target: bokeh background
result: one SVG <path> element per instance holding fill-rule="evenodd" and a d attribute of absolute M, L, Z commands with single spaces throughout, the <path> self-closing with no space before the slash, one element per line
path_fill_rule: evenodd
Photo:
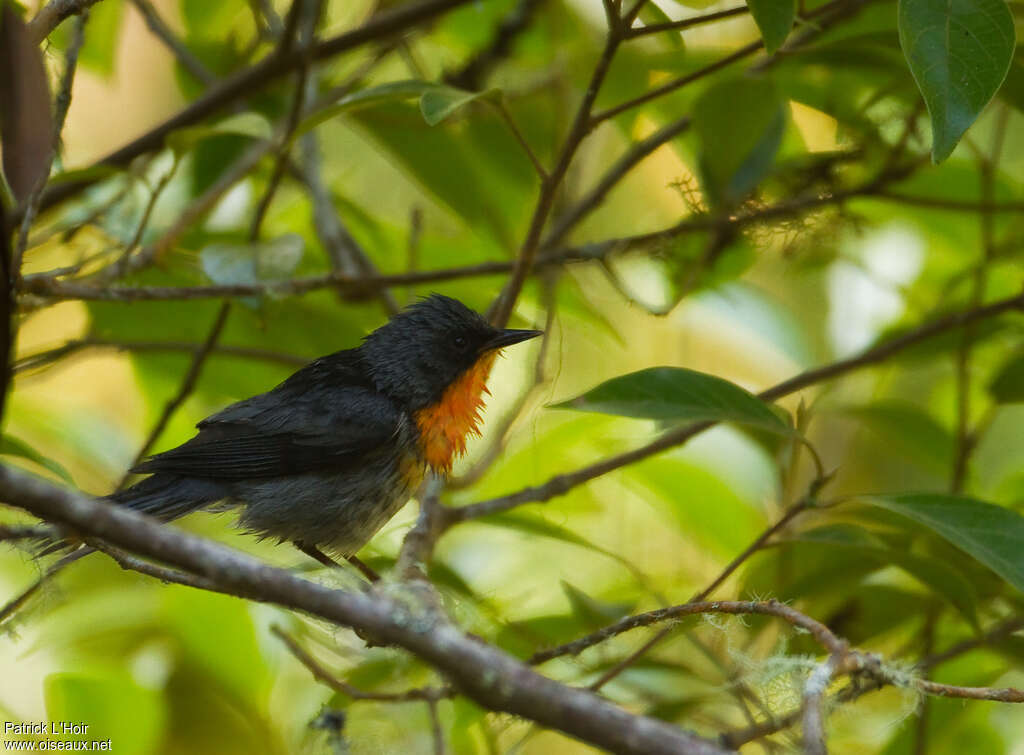
<path fill-rule="evenodd" d="M 716 374 L 756 392 L 808 368 L 847 356 L 952 306 L 969 306 L 976 269 L 986 270 L 982 301 L 1020 290 L 1022 210 L 986 214 L 866 195 L 742 230 L 705 260 L 712 233 L 695 233 L 597 263 L 569 263 L 531 278 L 515 311 L 513 326 L 548 328 L 547 342 L 509 350 L 494 370 L 483 435 L 455 471 L 479 477 L 445 492 L 445 503 L 457 506 L 509 492 L 649 441 L 659 424 L 549 408 L 614 376 L 662 364 Z M 395 649 L 367 649 L 352 633 L 256 604 L 158 583 L 93 556 L 71 567 L 6 624 L 0 643 L 0 719 L 84 719 L 120 753 L 313 752 L 343 746 L 311 725 L 325 706 L 346 711 L 345 744 L 352 753 L 431 753 L 427 706 L 351 701 L 316 683 L 268 630 L 286 626 L 342 677 L 364 690 L 399 690 L 435 679 L 429 669 Z M 551 502 L 457 528 L 440 541 L 432 576 L 464 625 L 522 657 L 632 612 L 687 600 L 805 491 L 814 467 L 788 444 L 723 425 L 674 450 L 609 474 Z M 331 117 L 316 128 L 322 174 L 339 216 L 381 272 L 434 269 L 514 258 L 535 200 L 537 178 L 497 114 L 480 102 L 437 126 L 425 126 L 414 102 L 386 101 Z M 1018 91 L 1001 92 L 947 163 L 929 164 L 927 119 L 895 42 L 895 3 L 877 2 L 770 73 L 784 106 L 782 135 L 751 206 L 855 183 L 875 171 L 903 135 L 912 169 L 893 191 L 952 202 L 1021 202 L 1024 138 Z M 117 485 L 188 368 L 190 352 L 145 348 L 145 344 L 202 342 L 219 303 L 196 300 L 129 303 L 62 301 L 24 314 L 17 346 L 21 360 L 80 338 L 96 342 L 60 359 L 17 372 L 4 432 L 33 447 L 84 491 L 103 495 Z M 823 527 L 861 527 L 863 512 L 841 507 L 807 516 L 782 543 L 755 556 L 718 594 L 790 599 L 852 641 L 907 662 L 973 634 L 961 601 L 894 564 L 886 552 L 909 551 L 949 563 L 971 588 L 970 602 L 983 627 L 1022 609 L 1021 595 L 948 544 L 916 528 L 870 520 L 885 536 L 866 544 L 813 536 Z M 950 336 L 779 402 L 791 413 L 803 404 L 809 436 L 831 472 L 828 497 L 892 491 L 948 491 L 956 452 L 959 337 Z M 693 620 L 605 690 L 619 703 L 707 732 L 746 724 L 736 685 L 754 690 L 765 713 L 792 709 L 816 650 L 772 621 Z M 91 11 L 57 171 L 80 170 L 181 108 L 203 88 L 153 35 L 132 1 L 102 0 Z M 224 130 L 151 155 L 39 218 L 25 261 L 28 274 L 115 254 L 132 238 L 154 188 L 171 169 L 142 240 L 156 239 L 250 144 L 248 137 Z M 387 317 L 378 299 L 346 300 L 327 290 L 235 303 L 221 343 L 270 352 L 260 359 L 214 352 L 193 392 L 160 436 L 156 451 L 185 441 L 197 421 L 230 402 L 274 386 L 304 360 L 352 345 Z M 604 17 L 598 0 L 538 2 L 529 24 L 485 82 L 506 92 L 507 107 L 542 162 L 550 162 L 602 45 Z M 978 327 L 970 357 L 970 422 L 980 430 L 964 488 L 976 497 L 1019 509 L 1024 498 L 1024 407 L 993 396 L 988 386 L 1021 346 L 1021 319 L 1011 316 Z M 598 241 L 664 228 L 711 206 L 701 179 L 699 134 L 684 133 L 646 158 L 571 235 L 575 243 Z M 619 55 L 597 102 L 609 106 L 760 38 L 753 20 L 744 16 L 637 41 Z M 515 0 L 487 0 L 456 9 L 383 56 L 358 86 L 412 78 L 436 80 L 484 48 Z M 265 159 L 152 268 L 129 279 L 140 286 L 223 282 L 211 244 L 242 242 L 273 165 Z M 155 0 L 154 9 L 215 78 L 268 51 L 244 0 Z M 834 752 L 914 752 L 921 699 L 891 687 L 837 710 L 829 725 Z M 1010 705 L 935 701 L 927 717 L 927 752 L 1024 753 L 1024 714 Z M 626 147 L 689 109 L 718 79 L 708 80 L 612 120 L 593 133 L 571 168 L 561 208 L 582 195 Z M 588 747 L 459 700 L 439 704 L 451 752 L 577 753 Z M 302 250 L 295 276 L 329 269 L 305 188 L 286 176 L 263 224 L 265 241 L 298 234 Z M 939 667 L 936 678 L 962 684 L 1023 685 L 1024 644 L 1013 636 Z M 181 525 L 331 584 L 353 586 L 355 576 L 324 573 L 290 547 L 258 542 L 233 530 L 231 515 L 200 514 Z M 505 282 L 500 274 L 392 290 L 399 305 L 436 289 L 484 311 Z M 559 679 L 589 681 L 641 641 L 629 635 L 592 654 L 545 667 Z M 363 559 L 386 571 L 418 509 L 413 501 L 362 552 Z M 0 549 L 0 594 L 11 597 L 38 577 L 39 568 L 22 549 Z M 257 91 L 239 110 L 276 123 L 287 113 L 293 79 Z M 355 26 L 380 7 L 360 0 L 326 3 L 321 36 Z M 366 48 L 317 67 L 320 90 L 344 81 L 377 54 Z M 60 77 L 70 20 L 43 46 L 54 83 Z M 666 0 L 655 5 L 672 19 L 732 6 Z M 504 449 L 485 470 L 475 465 L 509 421 Z M 57 481 L 62 474 L 21 457 L 10 460 Z M 791 749 L 799 739 L 783 733 L 771 747 Z M 25 521 L 6 508 L 3 521 Z"/>

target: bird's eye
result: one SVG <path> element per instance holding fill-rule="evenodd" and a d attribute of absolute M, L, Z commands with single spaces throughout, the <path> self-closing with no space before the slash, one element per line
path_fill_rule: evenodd
<path fill-rule="evenodd" d="M 465 337 L 460 335 L 455 337 L 454 342 L 455 346 L 460 349 L 465 348 L 467 341 Z"/>

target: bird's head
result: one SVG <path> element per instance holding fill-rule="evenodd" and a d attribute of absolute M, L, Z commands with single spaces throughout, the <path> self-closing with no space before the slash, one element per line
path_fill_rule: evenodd
<path fill-rule="evenodd" d="M 472 371 L 489 365 L 495 354 L 500 349 L 541 335 L 541 331 L 531 330 L 499 329 L 492 326 L 479 314 L 455 299 L 437 294 L 432 294 L 407 308 L 367 336 L 361 350 L 367 362 L 371 376 L 378 389 L 404 404 L 412 411 L 417 411 L 437 404 L 451 386 Z"/>

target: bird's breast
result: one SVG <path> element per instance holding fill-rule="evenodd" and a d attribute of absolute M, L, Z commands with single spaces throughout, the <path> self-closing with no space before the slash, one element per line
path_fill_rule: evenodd
<path fill-rule="evenodd" d="M 490 395 L 485 384 L 496 354 L 492 353 L 480 359 L 473 367 L 466 371 L 447 388 L 438 402 L 415 413 L 415 421 L 419 431 L 420 447 L 424 460 L 437 472 L 446 474 L 450 472 L 454 460 L 465 452 L 467 439 L 470 433 L 479 437 L 480 411 L 484 404 L 484 394 Z"/>

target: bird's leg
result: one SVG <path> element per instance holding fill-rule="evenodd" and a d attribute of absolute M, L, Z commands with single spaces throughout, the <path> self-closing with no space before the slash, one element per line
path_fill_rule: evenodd
<path fill-rule="evenodd" d="M 341 568 L 340 564 L 335 561 L 325 554 L 318 548 L 314 545 L 310 545 L 300 541 L 294 541 L 295 547 L 321 564 L 331 568 Z"/>
<path fill-rule="evenodd" d="M 347 557 L 347 560 L 354 566 L 372 583 L 378 582 L 381 578 L 374 570 L 359 559 L 357 556 L 352 555 Z"/>
<path fill-rule="evenodd" d="M 332 568 L 341 568 L 340 564 L 332 559 L 315 546 L 299 541 L 295 541 L 294 544 L 299 550 L 325 566 Z M 355 556 L 347 556 L 347 560 L 354 566 L 372 583 L 380 580 L 380 576 L 372 569 Z"/>

